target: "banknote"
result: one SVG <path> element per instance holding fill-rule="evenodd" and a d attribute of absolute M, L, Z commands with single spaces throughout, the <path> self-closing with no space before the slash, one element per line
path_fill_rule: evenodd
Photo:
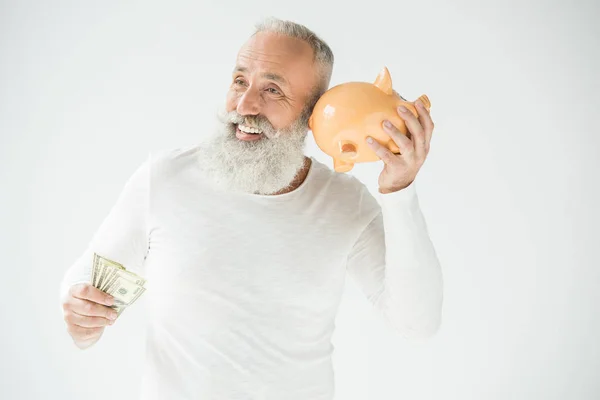
<path fill-rule="evenodd" d="M 92 267 L 91 282 L 93 286 L 114 297 L 114 305 L 110 306 L 117 311 L 117 317 L 127 308 L 133 304 L 146 290 L 144 286 L 146 280 L 131 271 L 129 271 L 120 263 L 94 253 Z"/>

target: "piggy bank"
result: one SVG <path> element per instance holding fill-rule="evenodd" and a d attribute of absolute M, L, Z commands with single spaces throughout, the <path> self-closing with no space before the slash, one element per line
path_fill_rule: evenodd
<path fill-rule="evenodd" d="M 403 120 L 399 115 L 397 110 L 398 106 L 403 105 L 414 115 L 418 115 L 414 103 L 403 99 L 393 90 L 391 78 L 388 68 L 384 67 L 373 83 L 365 82 L 350 82 L 341 84 L 331 88 L 323 94 L 317 102 L 309 119 L 309 127 L 313 134 L 316 143 L 321 150 L 333 158 L 333 167 L 336 172 L 346 172 L 351 170 L 356 163 L 377 161 L 381 160 L 366 142 L 366 137 L 370 136 L 394 153 L 399 154 L 399 149 L 393 140 L 383 129 L 383 120 L 389 120 L 405 135 L 409 132 Z M 431 103 L 424 93 L 419 99 L 429 111 Z"/>

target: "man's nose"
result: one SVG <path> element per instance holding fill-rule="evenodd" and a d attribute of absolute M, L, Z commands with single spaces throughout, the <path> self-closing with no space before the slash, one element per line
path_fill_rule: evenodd
<path fill-rule="evenodd" d="M 239 114 L 244 115 L 258 115 L 260 111 L 260 102 L 261 100 L 258 91 L 250 86 L 245 92 L 239 99 L 236 110 Z"/>

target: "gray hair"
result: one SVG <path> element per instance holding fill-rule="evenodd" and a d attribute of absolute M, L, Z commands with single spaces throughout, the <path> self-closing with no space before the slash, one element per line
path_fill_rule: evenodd
<path fill-rule="evenodd" d="M 319 82 L 311 98 L 308 103 L 315 103 L 318 98 L 328 89 L 332 73 L 334 61 L 334 55 L 329 45 L 312 31 L 303 25 L 287 20 L 283 20 L 272 17 L 269 17 L 256 24 L 253 36 L 260 32 L 272 32 L 281 34 L 302 40 L 309 44 L 313 50 L 314 54 L 314 61 L 318 64 Z"/>

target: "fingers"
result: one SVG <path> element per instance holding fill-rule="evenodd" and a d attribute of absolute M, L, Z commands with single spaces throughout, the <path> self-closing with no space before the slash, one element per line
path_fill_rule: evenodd
<path fill-rule="evenodd" d="M 413 148 L 418 158 L 424 159 L 426 154 L 426 138 L 423 126 L 421 124 L 418 118 L 413 115 L 405 106 L 399 106 L 398 109 L 398 113 L 405 122 L 406 126 L 412 137 Z"/>
<path fill-rule="evenodd" d="M 367 144 L 386 165 L 391 165 L 397 162 L 397 156 L 393 153 L 386 147 L 382 145 L 376 140 L 369 136 L 367 136 L 366 140 Z"/>
<path fill-rule="evenodd" d="M 426 157 L 429 152 L 429 148 L 431 141 L 431 137 L 433 133 L 433 129 L 434 125 L 431 116 L 421 101 L 422 100 L 418 100 L 414 103 L 417 107 L 417 113 L 419 117 L 419 122 L 423 129 L 424 134 L 423 143 L 423 147 Z"/>
<path fill-rule="evenodd" d="M 73 285 L 70 289 L 70 293 L 73 297 L 77 298 L 91 301 L 95 303 L 103 304 L 108 306 L 112 306 L 114 304 L 114 300 L 113 296 L 103 292 L 95 287 L 86 282 L 81 284 Z"/>
<path fill-rule="evenodd" d="M 425 147 L 428 153 L 434 127 L 434 123 L 432 119 L 428 110 L 424 107 L 423 103 L 418 99 L 416 102 L 418 117 L 420 124 L 423 128 L 425 135 L 425 142 L 426 146 Z"/>
<path fill-rule="evenodd" d="M 66 310 L 64 316 L 64 318 L 68 325 L 77 325 L 84 328 L 98 328 L 113 324 L 114 320 L 102 317 L 91 317 L 79 314 L 70 310 Z"/>
<path fill-rule="evenodd" d="M 84 300 L 76 297 L 71 297 L 68 302 L 64 306 L 65 312 L 69 311 L 88 317 L 100 317 L 112 320 L 116 319 L 117 313 L 114 309 L 88 300 Z"/>
<path fill-rule="evenodd" d="M 87 347 L 99 339 L 107 325 L 112 325 L 117 317 L 117 312 L 108 306 L 114 304 L 113 297 L 86 283 L 85 283 L 75 285 L 70 288 L 69 296 L 65 300 L 63 304 L 64 314 L 64 318 L 67 326 L 67 330 L 77 345 L 83 348 Z"/>
<path fill-rule="evenodd" d="M 415 150 L 412 141 L 404 134 L 397 129 L 388 119 L 383 122 L 383 128 L 386 133 L 390 135 L 390 136 L 398 146 L 402 155 L 405 155 Z"/>

